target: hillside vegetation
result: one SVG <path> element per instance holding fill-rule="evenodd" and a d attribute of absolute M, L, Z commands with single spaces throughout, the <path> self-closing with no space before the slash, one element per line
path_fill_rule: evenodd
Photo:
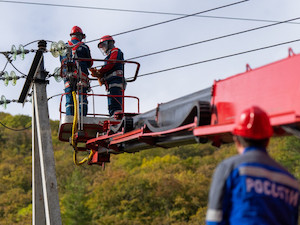
<path fill-rule="evenodd" d="M 152 149 L 133 154 L 127 154 L 113 155 L 104 172 L 99 166 L 84 166 L 78 167 L 73 164 L 72 157 L 72 147 L 67 143 L 60 143 L 57 138 L 58 121 L 51 121 L 53 144 L 55 154 L 57 178 L 62 218 L 65 225 L 148 225 L 193 225 L 204 224 L 208 194 L 211 178 L 216 165 L 222 160 L 237 153 L 232 145 L 225 145 L 218 149 L 213 147 L 209 144 L 198 144 L 178 147 L 170 149 Z M 31 198 L 31 129 L 17 132 L 0 126 L 0 224 L 31 224 L 32 211 Z M 271 155 L 299 179 L 300 175 L 300 141 L 294 137 L 281 137 L 272 139 L 269 149 Z M 20 129 L 29 127 L 31 123 L 30 117 L 20 115 L 16 116 L 0 113 L 0 121 L 8 127 Z"/>

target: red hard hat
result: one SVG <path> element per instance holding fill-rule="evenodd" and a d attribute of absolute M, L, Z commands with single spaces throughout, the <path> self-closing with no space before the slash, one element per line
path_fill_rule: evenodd
<path fill-rule="evenodd" d="M 105 41 L 113 41 L 114 43 L 114 38 L 113 40 L 112 36 L 108 35 L 104 35 L 106 36 L 101 37 L 99 42 L 98 45 L 99 48 L 99 45 Z"/>
<path fill-rule="evenodd" d="M 232 133 L 235 135 L 240 136 L 247 138 L 254 139 L 264 139 L 269 138 L 273 135 L 273 130 L 268 116 L 267 113 L 260 108 L 256 106 L 253 106 L 243 111 L 237 119 Z"/>
<path fill-rule="evenodd" d="M 79 33 L 83 34 L 83 32 L 81 28 L 77 26 L 74 26 L 71 30 L 70 35 L 75 35 L 73 34 Z"/>

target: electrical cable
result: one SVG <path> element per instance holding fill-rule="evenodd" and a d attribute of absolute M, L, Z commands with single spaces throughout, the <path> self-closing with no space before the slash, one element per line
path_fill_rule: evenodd
<path fill-rule="evenodd" d="M 5 70 L 7 66 L 9 61 L 7 59 L 7 61 L 2 71 L 3 73 L 4 71 Z"/>
<path fill-rule="evenodd" d="M 207 12 L 226 7 L 238 4 L 245 2 L 250 0 L 242 1 L 223 6 L 208 10 L 188 15 L 184 14 L 161 13 L 157 12 L 143 11 L 128 10 L 110 9 L 105 8 L 87 7 L 82 7 L 80 8 L 95 9 L 109 10 L 122 11 L 134 12 L 151 13 L 163 14 L 176 15 L 182 15 L 182 17 L 177 18 L 150 25 L 144 27 L 138 28 L 128 31 L 119 33 L 111 36 L 115 36 L 139 30 L 166 23 L 193 16 L 200 16 L 198 14 Z M 290 23 L 294 20 L 300 19 L 298 18 L 293 19 L 279 22 L 270 20 L 259 20 L 253 19 L 239 18 L 237 19 L 265 22 L 276 22 L 276 23 L 239 32 L 218 37 L 198 42 L 169 49 L 163 50 L 158 52 L 150 53 L 145 55 L 134 57 L 129 60 L 148 56 L 165 52 L 194 45 L 223 38 L 232 36 L 264 28 L 284 23 Z M 244 52 L 212 59 L 194 63 L 162 70 L 140 75 L 138 76 L 140 77 L 162 72 L 181 68 L 201 63 L 207 62 L 237 55 L 251 52 L 281 45 L 282 44 L 275 45 L 266 47 L 258 49 L 251 50 Z M 81 6 L 58 5 L 54 4 L 36 3 L 25 2 L 11 1 L 4 1 L 0 0 L 0 2 L 28 4 L 39 5 L 55 6 L 68 7 L 77 8 Z M 236 19 L 238 18 L 228 17 L 201 16 L 203 17 L 207 17 L 227 19 Z M 28 45 L 40 41 L 38 40 L 27 43 L 24 47 Z M 21 72 L 11 63 L 14 68 L 20 73 L 26 76 L 27 75 Z M 86 43 L 94 41 L 99 39 L 95 39 L 87 42 Z M 285 43 L 281 43 L 284 44 L 295 42 L 293 41 Z M 48 42 L 54 42 L 49 40 L 48 40 Z M 8 60 L 5 66 L 8 64 Z M 47 100 L 49 100 L 53 97 L 51 97 Z M 294 24 L 299 24 L 298 22 Z M 294 40 L 297 41 L 299 40 Z"/>
<path fill-rule="evenodd" d="M 59 93 L 61 94 L 57 94 L 52 96 L 47 99 L 47 101 L 51 100 L 52 98 L 60 96 L 64 94 L 65 93 Z"/>
<path fill-rule="evenodd" d="M 273 45 L 263 47 L 250 50 L 242 52 L 232 54 L 215 58 L 210 59 L 197 62 L 183 65 L 175 67 L 165 69 L 147 73 L 136 76 L 138 77 L 142 77 L 151 75 L 163 72 L 165 72 L 178 69 L 195 65 L 209 62 L 218 60 L 235 56 L 249 53 L 262 50 L 279 46 L 292 43 L 299 41 L 300 41 L 300 39 L 296 39 L 296 40 L 289 41 L 280 43 Z M 91 86 L 91 88 L 97 87 L 101 85 L 93 85 L 95 86 Z M 129 78 L 130 79 L 133 77 Z"/>
<path fill-rule="evenodd" d="M 36 42 L 42 41 L 40 40 L 34 40 L 36 41 L 32 41 L 24 45 L 24 47 L 25 47 Z M 53 41 L 48 40 L 44 40 L 44 41 L 52 43 Z M 1 3 L 1 0 L 0 1 Z"/>
<path fill-rule="evenodd" d="M 229 4 L 214 8 L 206 10 L 191 14 L 180 17 L 175 18 L 173 19 L 160 22 L 138 28 L 133 29 L 128 31 L 123 32 L 112 35 L 110 36 L 116 36 L 126 34 L 132 32 L 137 31 L 148 28 L 160 25 L 171 22 L 175 21 L 189 17 L 199 14 L 200 14 L 216 10 L 228 7 L 239 4 L 249 1 L 250 0 L 243 0 L 241 1 Z M 98 38 L 96 39 L 85 42 L 88 43 L 93 42 L 98 40 Z"/>
<path fill-rule="evenodd" d="M 122 9 L 110 8 L 96 7 L 84 6 L 76 5 L 78 6 L 72 5 L 64 5 L 56 4 L 40 3 L 17 1 L 12 1 L 0 0 L 0 2 L 7 3 L 23 4 L 32 5 L 45 6 L 60 7 L 71 8 L 84 9 L 114 11 L 125 12 L 134 13 L 155 14 L 160 15 L 181 16 L 187 15 L 188 14 L 178 13 L 163 12 L 153 11 L 138 10 Z M 279 21 L 260 19 L 245 18 L 235 17 L 218 16 L 200 15 L 193 15 L 196 17 L 212 18 L 219 19 L 241 20 L 244 21 L 265 22 L 277 22 Z M 300 24 L 295 22 L 289 22 L 292 24 Z"/>
<path fill-rule="evenodd" d="M 221 39 L 234 36 L 236 35 L 243 34 L 249 32 L 258 30 L 281 24 L 290 22 L 295 20 L 299 20 L 300 18 L 300 17 L 296 17 L 298 18 L 295 18 L 283 21 L 278 22 L 271 24 L 258 27 L 246 30 L 233 33 L 217 37 L 201 41 L 184 45 L 167 49 L 155 52 L 142 55 L 135 57 L 133 57 L 126 60 L 131 60 L 141 58 L 158 54 L 170 51 L 175 50 L 182 48 L 189 47 L 195 45 L 204 43 Z"/>
<path fill-rule="evenodd" d="M 269 23 L 280 22 L 275 20 L 258 19 L 247 18 L 233 17 L 217 16 L 213 16 L 199 15 L 195 15 L 195 16 L 207 18 L 225 19 L 234 20 L 246 21 L 257 22 L 265 22 Z M 299 25 L 300 23 L 298 22 L 287 22 L 290 24 L 297 24 Z"/>
<path fill-rule="evenodd" d="M 25 74 L 19 70 L 14 66 L 12 62 L 10 62 L 10 63 L 15 70 L 21 74 L 26 77 L 28 75 L 26 74 Z"/>
<path fill-rule="evenodd" d="M 191 17 L 200 14 L 212 11 L 223 8 L 228 7 L 242 3 L 249 1 L 250 0 L 243 0 L 238 2 L 237 2 L 226 5 L 203 11 L 191 14 L 180 14 L 183 15 L 183 16 L 169 20 L 149 25 L 143 27 L 137 28 L 127 31 L 119 33 L 110 36 L 116 36 L 129 33 L 132 32 L 148 28 L 159 25 L 171 22 L 189 17 Z M 0 0 L 0 2 L 11 3 L 28 4 L 37 5 L 56 6 L 68 7 L 72 7 L 74 6 L 62 5 L 51 4 L 41 3 L 24 2 L 14 1 L 10 1 Z M 35 40 L 24 45 L 24 47 L 25 47 L 33 43 L 40 41 L 41 40 Z M 84 42 L 86 43 L 90 43 L 91 42 L 98 41 L 98 39 L 99 38 Z M 46 40 L 48 42 L 52 42 L 54 41 Z M 98 8 L 101 9 L 105 9 L 103 8 Z"/>
<path fill-rule="evenodd" d="M 0 124 L 7 129 L 14 131 L 23 131 L 31 128 L 31 125 L 28 127 L 20 129 L 17 129 L 8 127 L 0 121 Z"/>
<path fill-rule="evenodd" d="M 300 41 L 300 39 L 296 39 L 296 40 L 289 41 L 276 44 L 259 48 L 246 51 L 233 54 L 223 56 L 206 60 L 201 61 L 184 65 L 179 66 L 165 69 L 156 71 L 143 74 L 137 76 L 140 77 L 147 76 L 159 73 L 173 70 L 178 69 L 195 65 L 209 62 L 218 60 L 235 56 L 244 54 L 249 53 L 266 49 L 275 47 Z"/>

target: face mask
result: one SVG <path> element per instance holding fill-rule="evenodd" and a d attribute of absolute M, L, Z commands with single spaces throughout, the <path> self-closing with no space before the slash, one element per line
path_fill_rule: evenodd
<path fill-rule="evenodd" d="M 107 54 L 108 48 L 108 41 L 105 41 L 101 43 L 98 45 L 98 47 L 104 56 L 108 55 Z"/>

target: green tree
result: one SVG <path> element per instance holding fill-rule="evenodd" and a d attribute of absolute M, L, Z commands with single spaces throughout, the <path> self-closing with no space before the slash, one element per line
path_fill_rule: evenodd
<path fill-rule="evenodd" d="M 218 149 L 209 144 L 197 144 L 177 147 L 169 149 L 155 148 L 132 154 L 127 153 L 118 155 L 112 155 L 110 164 L 106 165 L 106 170 L 102 172 L 101 167 L 84 165 L 80 167 L 74 166 L 72 158 L 73 150 L 69 143 L 62 143 L 57 139 L 59 121 L 50 121 L 51 126 L 58 186 L 63 224 L 70 225 L 74 224 L 105 225 L 192 225 L 205 224 L 205 218 L 207 207 L 208 193 L 212 175 L 217 165 L 224 159 L 237 154 L 234 145 L 230 144 L 224 145 Z M 20 132 L 13 131 L 0 126 L 0 139 L 1 143 L 0 154 L 0 224 L 14 224 L 18 225 L 31 223 L 31 129 Z M 292 136 L 272 138 L 269 148 L 270 155 L 282 164 L 299 179 L 300 177 L 300 140 Z M 14 128 L 23 128 L 30 124 L 30 117 L 22 116 L 13 116 L 0 112 L 0 121 Z"/>
<path fill-rule="evenodd" d="M 89 210 L 86 205 L 87 197 L 86 189 L 87 184 L 86 182 L 86 178 L 82 176 L 81 171 L 77 169 L 73 171 L 73 172 L 69 178 L 66 187 L 67 192 L 63 195 L 61 204 L 63 224 L 74 225 L 79 225 L 77 224 L 86 225 L 91 224 L 91 218 Z"/>

